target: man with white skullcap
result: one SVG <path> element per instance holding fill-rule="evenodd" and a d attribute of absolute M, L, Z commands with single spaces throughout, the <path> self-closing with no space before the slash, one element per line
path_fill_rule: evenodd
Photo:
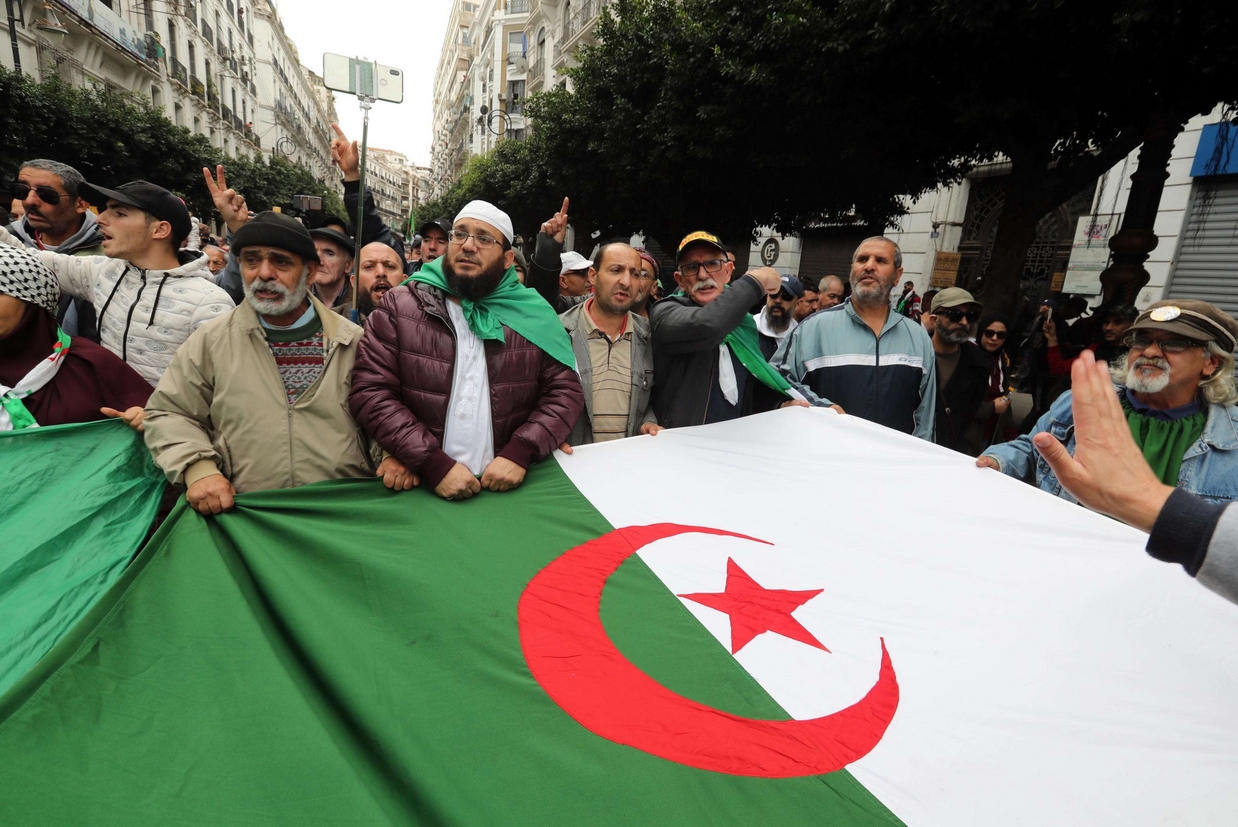
<path fill-rule="evenodd" d="M 152 390 L 148 382 L 113 353 L 87 339 L 69 336 L 57 326 L 55 315 L 60 295 L 57 279 L 33 254 L 0 244 L 0 432 L 105 419 L 108 415 L 121 417 L 140 430 L 143 408 Z"/>
<path fill-rule="evenodd" d="M 446 254 L 427 264 L 387 296 L 369 317 L 353 374 L 349 401 L 354 417 L 379 444 L 446 499 L 467 499 L 482 490 L 505 491 L 520 485 L 530 464 L 542 459 L 566 441 L 585 405 L 570 340 L 556 314 L 536 292 L 521 286 L 514 269 L 513 230 L 510 217 L 490 203 L 473 200 L 455 217 Z"/>

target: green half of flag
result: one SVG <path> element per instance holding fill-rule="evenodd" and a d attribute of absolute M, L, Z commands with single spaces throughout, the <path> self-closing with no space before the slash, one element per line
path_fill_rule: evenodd
<path fill-rule="evenodd" d="M 720 823 L 886 825 L 899 822 L 846 771 L 796 778 L 754 778 L 695 769 L 595 735 L 559 708 L 533 676 L 522 653 L 517 606 L 528 581 L 558 556 L 613 529 L 552 461 L 532 468 L 525 485 L 511 493 L 446 503 L 424 490 L 392 494 L 375 481 L 345 481 L 240 496 L 236 511 L 207 520 L 180 505 L 113 590 L 67 638 L 0 702 L 0 812 L 13 824 L 679 824 Z M 789 717 L 635 555 L 608 580 L 599 610 L 607 633 L 626 658 L 675 693 L 736 715 L 772 719 Z"/>
<path fill-rule="evenodd" d="M 164 482 L 140 436 L 119 420 L 0 432 L 0 694 L 22 676 L 74 625 L 118 578 L 139 547 L 157 510 Z"/>

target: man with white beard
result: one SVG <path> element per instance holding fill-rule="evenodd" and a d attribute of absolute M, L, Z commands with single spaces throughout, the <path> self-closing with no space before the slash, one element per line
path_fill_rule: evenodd
<path fill-rule="evenodd" d="M 1238 390 L 1235 386 L 1233 350 L 1238 343 L 1238 322 L 1214 305 L 1198 300 L 1173 299 L 1153 303 L 1126 332 L 1124 343 L 1130 350 L 1124 361 L 1114 361 L 1113 379 L 1133 437 L 1157 478 L 1165 485 L 1174 486 L 1216 503 L 1238 499 Z M 1064 393 L 1038 422 L 1032 432 L 1013 441 L 991 447 L 976 463 L 1034 483 L 1041 489 L 1075 502 L 1046 463 L 1040 462 L 1032 440 L 1038 433 L 1048 433 L 1062 441 L 1073 456 L 1075 446 L 1072 393 Z"/>
<path fill-rule="evenodd" d="M 388 487 L 407 490 L 418 482 L 393 456 L 376 463 L 381 451 L 371 446 L 348 411 L 347 396 L 361 328 L 330 310 L 308 291 L 320 263 L 312 236 L 297 220 L 278 213 L 263 212 L 237 229 L 230 248 L 239 263 L 246 299 L 232 312 L 201 327 L 179 349 L 148 402 L 144 423 L 146 444 L 171 483 L 187 486 L 188 504 L 206 516 L 231 509 L 236 493 L 299 486 L 323 480 L 371 476 L 377 473 Z"/>

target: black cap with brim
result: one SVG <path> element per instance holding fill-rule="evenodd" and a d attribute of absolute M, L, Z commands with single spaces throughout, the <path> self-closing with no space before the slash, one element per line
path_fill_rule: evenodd
<path fill-rule="evenodd" d="M 284 250 L 300 256 L 307 261 L 320 262 L 310 231 L 292 217 L 284 214 L 271 211 L 264 211 L 248 221 L 233 234 L 230 249 L 238 258 L 241 251 L 247 246 L 266 246 Z"/>
<path fill-rule="evenodd" d="M 344 234 L 333 228 L 327 227 L 324 227 L 308 231 L 312 237 L 328 240 L 338 245 L 342 248 L 351 256 L 354 244 L 353 240 Z"/>
<path fill-rule="evenodd" d="M 426 222 L 419 231 L 423 238 L 426 236 L 425 230 L 431 227 L 437 228 L 441 230 L 446 238 L 450 238 L 453 227 L 453 223 L 447 219 L 442 217 Z"/>
<path fill-rule="evenodd" d="M 681 241 L 677 249 L 677 261 L 681 259 L 686 250 L 692 246 L 702 244 L 717 250 L 717 251 L 725 253 L 726 249 L 719 238 L 715 235 L 704 231 L 698 231 L 685 236 Z"/>
<path fill-rule="evenodd" d="M 188 209 L 180 198 L 162 187 L 145 181 L 132 181 L 113 190 L 86 183 L 79 185 L 77 194 L 92 205 L 104 210 L 110 199 L 144 211 L 159 220 L 168 222 L 171 227 L 175 244 L 179 245 L 191 232 L 192 224 Z"/>

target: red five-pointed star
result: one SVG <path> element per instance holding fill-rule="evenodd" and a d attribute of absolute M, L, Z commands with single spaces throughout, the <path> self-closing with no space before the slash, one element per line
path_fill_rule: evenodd
<path fill-rule="evenodd" d="M 823 589 L 797 591 L 791 590 L 767 589 L 758 584 L 729 557 L 726 585 L 724 593 L 702 593 L 684 594 L 679 596 L 728 614 L 730 618 L 732 654 L 736 653 L 758 635 L 768 630 L 829 652 L 816 638 L 791 615 L 792 611 L 821 593 Z"/>

